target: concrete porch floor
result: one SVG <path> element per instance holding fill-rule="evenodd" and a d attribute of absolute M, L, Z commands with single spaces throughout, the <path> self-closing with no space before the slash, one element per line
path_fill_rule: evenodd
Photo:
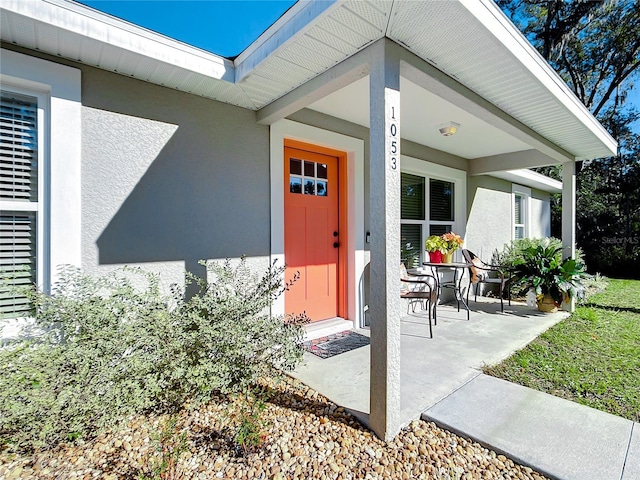
<path fill-rule="evenodd" d="M 458 313 L 455 303 L 438 306 L 438 323 L 433 328 L 433 338 L 429 338 L 427 312 L 419 309 L 401 318 L 401 417 L 403 425 L 419 418 L 421 414 L 480 374 L 483 366 L 497 363 L 530 342 L 540 334 L 567 316 L 566 312 L 543 314 L 522 303 L 512 302 L 512 306 L 505 305 L 504 313 L 500 313 L 500 302 L 495 299 L 479 297 L 477 303 L 470 299 L 471 314 L 468 322 L 464 308 Z M 346 408 L 364 424 L 369 425 L 369 380 L 370 347 L 366 346 L 326 359 L 322 359 L 306 352 L 303 363 L 292 375 L 338 404 Z M 369 329 L 359 329 L 359 333 L 369 335 Z"/>

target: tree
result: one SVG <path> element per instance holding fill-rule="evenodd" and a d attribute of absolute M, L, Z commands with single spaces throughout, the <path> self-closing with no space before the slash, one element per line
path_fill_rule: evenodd
<path fill-rule="evenodd" d="M 640 1 L 599 0 L 595 1 L 569 0 L 498 0 L 498 5 L 504 10 L 544 57 L 564 79 L 584 105 L 597 117 L 613 101 L 620 105 L 626 98 L 625 93 L 633 84 L 625 84 L 640 67 Z"/>
<path fill-rule="evenodd" d="M 640 276 L 640 136 L 629 128 L 640 116 L 634 106 L 628 103 L 628 93 L 633 89 L 640 70 L 640 0 L 497 0 L 498 4 L 542 55 L 567 83 L 579 99 L 619 142 L 619 152 L 617 156 L 586 162 L 578 176 L 577 209 L 577 237 L 591 271 L 601 271 L 619 276 Z M 561 224 L 561 202 L 557 194 L 552 200 L 552 233 L 557 235 Z M 541 172 L 559 179 L 560 170 L 556 167 L 545 167 Z"/>

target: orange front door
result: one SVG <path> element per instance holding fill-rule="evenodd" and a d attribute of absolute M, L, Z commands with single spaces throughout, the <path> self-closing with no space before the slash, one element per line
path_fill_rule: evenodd
<path fill-rule="evenodd" d="M 298 271 L 301 277 L 285 294 L 285 307 L 287 313 L 297 314 L 304 311 L 312 322 L 338 316 L 338 297 L 339 225 L 339 202 L 338 157 L 293 148 L 285 146 L 285 247 L 286 279 L 290 280 Z"/>

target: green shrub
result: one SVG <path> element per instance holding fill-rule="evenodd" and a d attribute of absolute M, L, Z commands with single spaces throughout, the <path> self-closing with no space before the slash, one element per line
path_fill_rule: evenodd
<path fill-rule="evenodd" d="M 525 258 L 525 253 L 530 247 L 537 248 L 540 246 L 550 247 L 557 251 L 558 262 L 562 260 L 562 254 L 563 246 L 561 240 L 553 237 L 545 238 L 525 238 L 512 240 L 510 243 L 504 244 L 502 251 L 495 250 L 492 257 L 492 264 L 513 268 L 519 263 L 523 262 Z M 584 263 L 582 250 L 576 248 L 576 253 L 575 258 L 578 263 Z"/>
<path fill-rule="evenodd" d="M 293 369 L 302 357 L 302 318 L 284 319 L 270 316 L 270 303 L 288 287 L 279 282 L 284 268 L 273 265 L 262 275 L 251 274 L 244 260 L 235 268 L 228 262 L 208 266 L 209 283 L 198 279 L 199 293 L 185 301 L 182 290 L 175 289 L 173 297 L 161 294 L 157 276 L 146 274 L 147 288 L 137 290 L 129 278 L 131 270 L 95 279 L 68 268 L 63 270 L 51 296 L 35 292 L 33 296 L 37 324 L 43 333 L 39 338 L 22 340 L 0 351 L 0 440 L 18 449 L 48 447 L 63 441 L 86 437 L 117 424 L 130 415 L 152 411 L 172 411 L 187 403 L 194 406 L 207 401 L 217 392 L 229 393 L 246 391 L 258 378 Z"/>
<path fill-rule="evenodd" d="M 584 284 L 586 292 L 584 297 L 588 300 L 592 296 L 598 293 L 605 291 L 609 283 L 609 279 L 597 273 L 586 278 L 581 282 Z"/>

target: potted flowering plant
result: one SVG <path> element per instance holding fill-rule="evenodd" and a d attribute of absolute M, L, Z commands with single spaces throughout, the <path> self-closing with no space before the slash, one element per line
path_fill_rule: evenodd
<path fill-rule="evenodd" d="M 452 258 L 455 251 L 461 247 L 464 241 L 460 236 L 452 232 L 449 232 L 442 235 L 441 238 L 444 246 L 443 259 L 443 263 L 452 263 Z"/>
<path fill-rule="evenodd" d="M 442 263 L 442 255 L 445 251 L 445 246 L 441 236 L 431 235 L 426 239 L 425 244 L 425 249 L 429 254 L 429 258 L 431 262 L 436 263 Z"/>

